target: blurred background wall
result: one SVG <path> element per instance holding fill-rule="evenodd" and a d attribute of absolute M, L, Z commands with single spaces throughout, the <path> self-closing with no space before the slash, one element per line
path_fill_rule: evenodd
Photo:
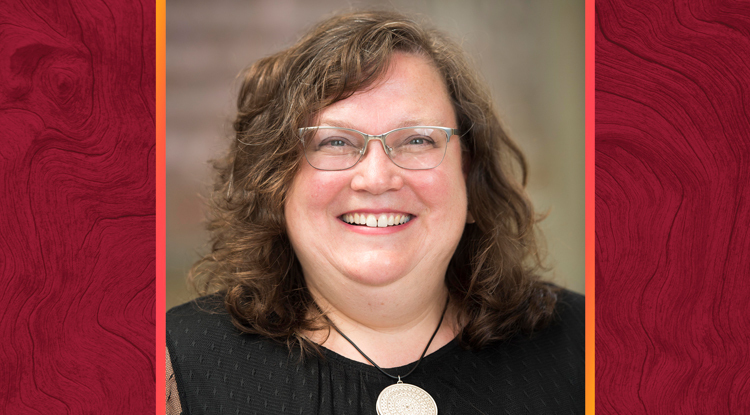
<path fill-rule="evenodd" d="M 541 225 L 548 247 L 547 264 L 552 267 L 546 278 L 580 293 L 584 289 L 584 0 L 393 0 L 389 1 L 303 0 L 169 0 L 167 6 L 166 93 L 166 143 L 167 309 L 196 296 L 187 287 L 185 278 L 192 263 L 208 250 L 203 201 L 210 187 L 210 170 L 207 161 L 223 152 L 229 141 L 237 86 L 236 77 L 242 69 L 258 59 L 290 46 L 312 25 L 336 12 L 366 8 L 391 9 L 411 14 L 445 31 L 463 46 L 486 80 L 506 126 L 525 152 L 530 164 L 529 192 L 537 210 L 548 215 Z"/>

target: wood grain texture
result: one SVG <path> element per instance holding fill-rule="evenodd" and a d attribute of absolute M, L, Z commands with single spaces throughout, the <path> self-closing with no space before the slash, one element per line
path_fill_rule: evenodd
<path fill-rule="evenodd" d="M 112 0 L 51 2 L 0 0 L 0 8 L 0 219 L 0 273 L 3 285 L 0 302 L 0 413 L 31 414 L 154 413 L 155 317 L 155 173 L 155 27 L 154 4 Z"/>
<path fill-rule="evenodd" d="M 596 414 L 695 414 L 750 414 L 750 204 L 750 3 L 737 1 L 662 1 L 600 0 L 596 4 Z"/>

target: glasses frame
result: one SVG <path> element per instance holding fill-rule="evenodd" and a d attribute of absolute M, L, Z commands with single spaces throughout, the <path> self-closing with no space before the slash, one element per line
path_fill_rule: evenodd
<path fill-rule="evenodd" d="M 362 159 L 367 150 L 370 140 L 376 140 L 380 141 L 386 154 L 391 162 L 400 168 L 407 170 L 429 170 L 439 167 L 444 159 L 450 139 L 454 135 L 461 136 L 461 132 L 457 129 L 445 127 L 433 126 L 414 126 L 397 128 L 379 135 L 370 135 L 354 129 L 341 127 L 327 126 L 316 126 L 312 127 L 304 127 L 298 129 L 299 138 L 302 144 L 305 158 L 309 165 L 317 170 L 326 171 L 342 171 L 350 169 L 356 166 Z M 364 143 L 362 148 L 359 152 L 359 157 L 353 165 L 349 167 L 340 169 L 322 169 L 313 165 L 308 158 L 305 149 L 304 134 L 309 131 L 316 131 L 323 129 L 328 129 L 343 130 L 359 134 L 364 137 Z M 393 149 L 386 144 L 386 137 L 390 134 L 399 131 L 411 129 L 435 129 L 443 131 L 447 135 L 446 146 L 441 159 L 439 163 L 433 167 L 427 168 L 409 168 L 401 166 L 394 161 L 391 153 Z"/>

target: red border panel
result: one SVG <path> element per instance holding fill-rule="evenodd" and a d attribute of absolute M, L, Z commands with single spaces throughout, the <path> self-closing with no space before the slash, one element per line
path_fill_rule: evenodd
<path fill-rule="evenodd" d="M 598 414 L 633 413 L 750 413 L 750 277 L 750 82 L 750 3 L 730 1 L 695 1 L 605 0 L 596 2 L 596 410 Z"/>
<path fill-rule="evenodd" d="M 0 409 L 9 414 L 151 413 L 154 409 L 155 337 L 155 66 L 155 5 L 128 1 L 62 2 L 1 1 L 0 8 L 0 164 L 2 197 L 0 201 L 0 274 L 3 280 L 0 302 Z"/>

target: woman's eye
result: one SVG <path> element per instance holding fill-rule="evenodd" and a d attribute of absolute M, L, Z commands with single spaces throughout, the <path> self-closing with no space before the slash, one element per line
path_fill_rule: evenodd
<path fill-rule="evenodd" d="M 330 138 L 325 138 L 320 141 L 319 147 L 341 147 L 345 146 L 350 145 L 349 141 L 343 138 L 339 137 L 328 137 Z"/>
<path fill-rule="evenodd" d="M 321 140 L 317 146 L 318 151 L 333 151 L 337 152 L 346 151 L 351 151 L 355 147 L 351 141 L 343 137 L 329 137 Z"/>
<path fill-rule="evenodd" d="M 408 145 L 415 146 L 421 146 L 430 145 L 434 144 L 433 140 L 428 137 L 424 136 L 419 136 L 421 137 L 413 137 L 406 141 L 407 146 Z"/>
<path fill-rule="evenodd" d="M 325 145 L 334 147 L 345 146 L 346 144 L 347 143 L 343 140 L 337 139 L 331 139 L 329 140 L 324 142 L 320 145 Z"/>

